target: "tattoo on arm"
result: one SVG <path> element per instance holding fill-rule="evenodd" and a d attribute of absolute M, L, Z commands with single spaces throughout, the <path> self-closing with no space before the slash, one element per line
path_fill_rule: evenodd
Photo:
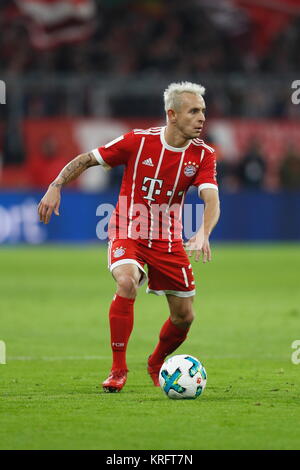
<path fill-rule="evenodd" d="M 52 187 L 60 188 L 70 182 L 77 178 L 80 174 L 88 168 L 99 164 L 92 153 L 87 153 L 78 156 L 67 164 L 62 170 L 58 176 L 51 184 Z"/>

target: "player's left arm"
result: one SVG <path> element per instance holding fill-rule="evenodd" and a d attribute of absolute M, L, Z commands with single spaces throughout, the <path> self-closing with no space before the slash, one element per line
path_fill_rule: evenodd
<path fill-rule="evenodd" d="M 195 255 L 195 261 L 199 260 L 202 253 L 203 264 L 207 262 L 207 261 L 211 261 L 211 251 L 209 239 L 211 233 L 213 229 L 217 223 L 220 215 L 220 208 L 219 195 L 216 189 L 209 188 L 205 188 L 200 191 L 200 197 L 204 202 L 205 206 L 204 210 L 203 223 L 197 233 L 186 243 L 186 247 L 188 252 L 188 256 L 192 256 Z"/>

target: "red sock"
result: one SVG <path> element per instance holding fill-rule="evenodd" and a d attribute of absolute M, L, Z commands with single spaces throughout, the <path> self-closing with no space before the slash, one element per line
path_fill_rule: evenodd
<path fill-rule="evenodd" d="M 134 311 L 133 307 L 135 299 L 124 298 L 116 294 L 110 306 L 109 315 L 111 339 L 111 346 L 113 354 L 113 362 L 112 369 L 127 369 L 126 358 L 126 354 L 127 344 L 133 327 Z"/>
<path fill-rule="evenodd" d="M 163 363 L 166 357 L 178 348 L 186 338 L 189 328 L 185 330 L 178 327 L 172 323 L 169 317 L 163 326 L 160 332 L 159 338 L 159 342 L 151 356 L 149 363 L 151 366 Z"/>

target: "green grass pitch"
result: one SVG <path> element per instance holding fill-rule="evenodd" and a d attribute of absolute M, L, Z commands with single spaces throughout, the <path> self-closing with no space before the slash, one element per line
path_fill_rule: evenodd
<path fill-rule="evenodd" d="M 208 382 L 203 396 L 194 401 L 171 401 L 157 388 L 153 387 L 146 372 L 146 360 L 157 341 L 159 329 L 167 317 L 167 304 L 165 298 L 145 294 L 145 287 L 141 288 L 135 306 L 135 326 L 128 349 L 129 378 L 126 387 L 118 394 L 104 394 L 100 385 L 110 368 L 109 332 L 107 311 L 114 292 L 114 283 L 106 267 L 106 251 L 103 246 L 72 247 L 60 246 L 5 248 L 0 249 L 0 339 L 6 342 L 8 363 L 0 366 L 0 449 L 99 449 L 114 450 L 166 449 L 300 449 L 299 425 L 300 421 L 300 366 L 291 362 L 293 340 L 300 340 L 300 291 L 299 287 L 300 245 L 219 245 L 213 246 L 213 260 L 210 264 L 192 263 L 198 288 L 195 304 L 197 316 L 186 342 L 178 349 L 178 353 L 188 353 L 201 359 L 208 372 Z"/>

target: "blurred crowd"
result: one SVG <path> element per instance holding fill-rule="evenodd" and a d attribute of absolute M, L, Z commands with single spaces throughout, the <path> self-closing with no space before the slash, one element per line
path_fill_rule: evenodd
<path fill-rule="evenodd" d="M 266 41 L 267 33 L 258 29 L 246 11 L 235 5 L 233 1 L 182 0 L 108 1 L 92 1 L 95 9 L 90 25 L 90 34 L 73 43 L 64 43 L 51 47 L 35 47 L 36 35 L 32 38 L 34 28 L 25 16 L 13 8 L 14 1 L 2 0 L 2 9 L 0 17 L 0 71 L 2 75 L 39 78 L 34 87 L 23 88 L 23 111 L 27 116 L 62 115 L 69 113 L 92 115 L 102 106 L 94 104 L 103 98 L 98 90 L 82 83 L 83 97 L 75 107 L 67 101 L 66 87 L 53 82 L 52 89 L 43 87 L 43 77 L 66 76 L 86 77 L 94 73 L 98 77 L 117 77 L 125 81 L 133 76 L 142 81 L 150 77 L 158 81 L 165 77 L 177 79 L 190 78 L 208 85 L 213 77 L 216 81 L 213 93 L 208 93 L 209 109 L 210 116 L 287 117 L 299 116 L 299 109 L 291 105 L 290 94 L 291 82 L 279 81 L 277 86 L 270 86 L 269 78 L 291 76 L 300 70 L 299 54 L 300 44 L 300 20 L 296 15 Z M 152 115 L 160 110 L 160 97 L 139 96 L 138 102 L 132 106 L 132 96 L 110 96 L 109 109 L 112 115 L 130 113 Z M 255 83 L 256 74 L 264 74 L 265 79 Z M 64 98 L 53 100 L 54 95 Z M 75 101 L 71 95 L 68 100 Z"/>
<path fill-rule="evenodd" d="M 300 148 L 288 141 L 282 153 L 275 159 L 265 150 L 261 140 L 250 137 L 244 150 L 239 151 L 235 156 L 231 155 L 225 156 L 223 150 L 207 132 L 203 137 L 206 142 L 215 148 L 217 161 L 217 178 L 220 189 L 232 193 L 238 192 L 242 189 L 253 191 L 267 190 L 272 192 L 280 190 L 291 191 L 300 191 Z M 35 147 L 34 153 L 26 156 L 24 141 L 15 138 L 12 142 L 12 149 L 5 145 L 5 154 L 16 157 L 15 161 L 8 162 L 2 169 L 0 164 L 0 188 L 6 188 L 13 187 L 21 189 L 45 189 L 51 183 L 70 159 L 61 150 L 58 136 L 52 135 L 50 131 Z M 70 185 L 70 187 L 78 187 L 84 191 L 95 192 L 120 187 L 123 175 L 124 166 L 118 166 L 109 172 L 97 171 L 86 172 L 79 180 Z M 0 163 L 2 155 L 0 151 Z M 72 157 L 76 156 L 75 151 Z"/>
<path fill-rule="evenodd" d="M 234 192 L 243 188 L 247 190 L 281 189 L 287 191 L 300 191 L 300 152 L 291 146 L 287 148 L 286 152 L 283 156 L 276 169 L 276 179 L 275 183 L 269 180 L 270 175 L 268 171 L 268 167 L 266 158 L 260 147 L 259 143 L 254 141 L 249 146 L 243 157 L 234 163 L 222 159 L 217 163 L 218 183 L 220 188 L 230 192 Z"/>
<path fill-rule="evenodd" d="M 66 72 L 78 74 L 91 72 L 129 76 L 136 73 L 153 73 L 172 75 L 184 74 L 191 75 L 205 73 L 260 72 L 279 73 L 300 71 L 299 55 L 300 41 L 300 18 L 296 17 L 274 36 L 269 41 L 263 48 L 256 40 L 259 33 L 244 10 L 230 5 L 230 1 L 197 1 L 193 0 L 151 1 L 96 1 L 94 19 L 91 23 L 91 33 L 87 39 L 80 44 L 76 43 L 37 52 L 31 42 L 30 31 L 23 15 L 12 9 L 14 2 L 10 0 L 1 0 L 2 9 L 0 19 L 1 40 L 0 47 L 0 61 L 1 73 L 8 72 L 20 74 L 40 72 L 50 73 L 57 72 Z"/>
<path fill-rule="evenodd" d="M 300 105 L 294 105 L 291 100 L 291 79 L 300 78 L 300 15 L 276 17 L 272 25 L 271 14 L 266 28 L 258 26 L 238 0 L 142 0 L 80 0 L 92 14 L 84 26 L 78 19 L 72 27 L 83 32 L 78 40 L 58 42 L 46 47 L 41 47 L 41 40 L 53 33 L 53 24 L 41 33 L 24 12 L 25 0 L 0 0 L 0 77 L 5 77 L 10 95 L 7 105 L 0 107 L 0 156 L 5 165 L 23 163 L 26 154 L 21 129 L 22 118 L 31 118 L 79 116 L 112 117 L 163 117 L 162 86 L 170 81 L 189 79 L 203 84 L 207 88 L 206 99 L 209 118 L 233 117 L 300 119 Z M 228 189 L 243 187 L 260 189 L 266 186 L 267 165 L 259 144 L 254 142 L 236 164 L 221 159 L 218 164 L 220 185 Z M 279 185 L 284 188 L 300 188 L 299 155 L 295 149 L 289 147 L 277 169 Z M 116 90 L 111 87 L 116 79 L 120 80 Z M 56 26 L 60 28 L 71 25 L 66 23 Z"/>

